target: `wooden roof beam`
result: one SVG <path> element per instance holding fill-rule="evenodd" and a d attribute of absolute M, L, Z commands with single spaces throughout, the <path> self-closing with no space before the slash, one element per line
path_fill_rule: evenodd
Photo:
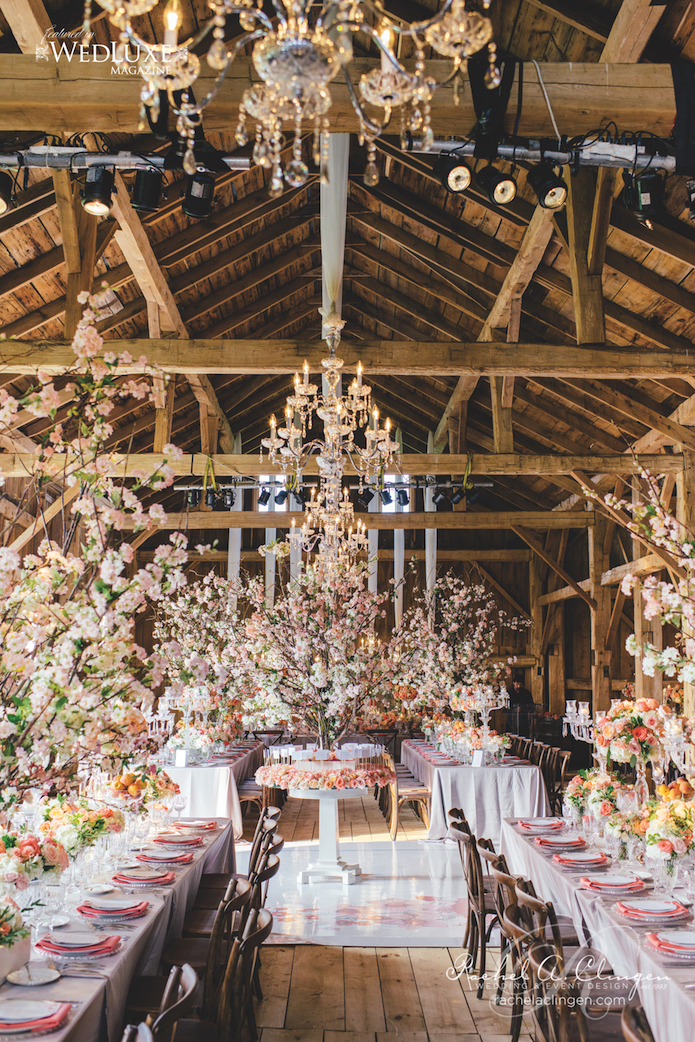
<path fill-rule="evenodd" d="M 367 339 L 341 344 L 345 372 L 353 373 L 361 360 L 366 376 L 371 373 L 410 376 L 525 376 L 532 380 L 621 379 L 657 379 L 692 375 L 693 355 L 600 345 L 565 345 L 554 343 L 481 344 L 474 341 L 402 341 Z M 242 375 L 295 374 L 307 359 L 311 372 L 321 373 L 325 345 L 310 340 L 212 339 L 208 337 L 189 340 L 125 338 L 118 340 L 118 346 L 136 359 L 145 354 L 149 362 L 170 373 L 222 373 Z M 55 375 L 71 370 L 75 358 L 69 342 L 0 340 L 0 365 L 14 375 L 33 375 L 40 368 Z M 266 307 L 281 305 L 290 293 L 306 287 L 301 279 L 296 285 L 289 284 L 265 298 Z M 568 399 L 584 408 L 586 395 L 567 386 Z M 224 321 L 236 327 L 256 314 L 255 306 L 249 316 L 239 313 Z M 136 360 L 121 372 L 139 372 Z M 548 385 L 556 393 L 556 383 Z"/>
<path fill-rule="evenodd" d="M 129 77 L 112 76 L 110 64 L 88 63 L 75 67 L 64 63 L 37 63 L 32 55 L 0 55 L 0 124 L 7 130 L 43 130 L 48 124 L 54 132 L 78 132 L 87 127 L 95 131 L 122 134 L 137 133 L 139 114 Z M 587 133 L 597 127 L 608 110 L 619 126 L 638 127 L 666 137 L 670 132 L 675 114 L 675 101 L 670 68 L 666 65 L 639 66 L 621 64 L 543 63 L 543 79 L 558 125 L 571 127 L 574 134 Z M 225 82 L 225 87 L 206 114 L 206 129 L 225 131 L 236 120 L 243 93 L 253 78 L 252 57 L 237 56 Z M 455 104 L 453 83 L 436 90 L 432 103 L 432 125 L 435 135 L 450 134 L 453 127 L 473 125 L 476 117 L 469 91 Z M 543 93 L 532 65 L 526 62 L 524 81 L 524 132 L 532 137 L 551 137 L 554 133 Z M 349 99 L 347 86 L 338 80 L 330 86 L 333 103 L 327 115 L 331 132 L 358 132 L 357 119 Z M 450 62 L 442 58 L 426 62 L 426 72 L 442 82 L 450 72 Z M 379 58 L 354 61 L 354 77 L 380 67 Z M 216 74 L 204 65 L 198 82 L 201 96 L 211 88 Z M 507 115 L 506 130 L 513 130 L 514 109 Z M 405 63 L 413 69 L 412 58 Z"/>
<path fill-rule="evenodd" d="M 525 476 L 548 477 L 574 474 L 588 469 L 603 474 L 637 474 L 641 465 L 647 466 L 656 474 L 678 474 L 683 468 L 683 455 L 658 455 L 642 457 L 637 463 L 627 456 L 603 456 L 543 454 L 513 454 L 473 453 L 470 460 L 472 474 L 478 476 Z M 416 453 L 403 455 L 386 469 L 388 473 L 407 473 L 413 476 L 458 474 L 464 472 L 469 461 L 468 454 L 457 455 Z M 230 477 L 256 477 L 278 470 L 266 459 L 260 461 L 255 453 L 223 454 L 212 456 L 216 472 Z M 107 472 L 114 477 L 125 477 L 136 468 L 153 468 L 163 463 L 163 456 L 156 454 L 131 452 L 126 456 L 115 453 L 108 464 Z M 0 475 L 6 478 L 23 477 L 32 472 L 38 461 L 38 455 L 12 452 L 0 455 Z M 172 463 L 175 474 L 182 476 L 203 476 L 207 457 L 200 455 Z M 312 458 L 303 472 L 310 476 L 320 473 L 316 459 Z M 60 467 L 71 465 L 71 457 L 60 457 Z M 181 399 L 177 399 L 176 413 L 180 412 Z M 351 475 L 355 473 L 349 466 L 345 473 Z"/>

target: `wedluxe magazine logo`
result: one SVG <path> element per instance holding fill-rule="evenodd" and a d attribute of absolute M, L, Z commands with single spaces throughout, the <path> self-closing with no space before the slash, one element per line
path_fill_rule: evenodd
<path fill-rule="evenodd" d="M 45 32 L 41 42 L 35 46 L 35 61 L 66 61 L 70 63 L 84 63 L 111 64 L 111 74 L 124 76 L 155 75 L 165 76 L 169 74 L 172 64 L 185 64 L 187 56 L 186 49 L 175 47 L 165 47 L 154 45 L 150 49 L 128 44 L 124 47 L 115 41 L 105 45 L 95 42 L 94 33 L 85 31 L 82 27 L 72 30 L 61 29 L 53 26 Z"/>

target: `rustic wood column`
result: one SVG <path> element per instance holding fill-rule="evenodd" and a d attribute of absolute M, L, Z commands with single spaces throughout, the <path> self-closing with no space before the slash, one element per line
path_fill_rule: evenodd
<path fill-rule="evenodd" d="M 595 239 L 594 203 L 597 186 L 597 175 L 595 169 L 583 167 L 568 179 L 567 217 L 568 229 L 570 270 L 572 285 L 577 338 L 578 343 L 605 343 L 605 331 L 601 274 L 589 271 L 589 249 L 596 250 Z M 609 224 L 605 212 L 602 216 L 604 236 Z"/>
<path fill-rule="evenodd" d="M 677 516 L 679 521 L 691 531 L 695 531 L 695 453 L 690 450 L 684 450 L 683 468 L 676 478 L 677 500 Z M 695 716 L 695 685 L 689 683 L 683 685 L 684 699 L 683 711 L 685 716 Z M 686 639 L 695 637 L 695 633 L 689 628 L 684 628 L 683 635 Z"/>
<path fill-rule="evenodd" d="M 590 592 L 596 606 L 590 608 L 592 662 L 591 666 L 592 680 L 592 704 L 593 710 L 609 708 L 611 695 L 611 665 L 612 651 L 606 645 L 606 639 L 609 632 L 611 616 L 611 587 L 601 585 L 601 576 L 609 567 L 609 555 L 606 549 L 606 532 L 608 520 L 603 511 L 595 511 L 595 525 L 588 530 L 588 541 Z"/>

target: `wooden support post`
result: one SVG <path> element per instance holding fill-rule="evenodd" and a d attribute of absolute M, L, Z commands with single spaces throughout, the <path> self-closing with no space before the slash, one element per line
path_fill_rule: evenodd
<path fill-rule="evenodd" d="M 536 705 L 542 706 L 544 701 L 544 662 L 541 656 L 541 643 L 543 623 L 543 614 L 539 599 L 542 587 L 541 582 L 541 559 L 534 553 L 529 564 L 529 601 L 532 624 L 528 631 L 527 648 L 527 655 L 533 656 L 534 663 L 531 667 L 530 689 Z"/>
<path fill-rule="evenodd" d="M 690 532 L 695 532 L 695 453 L 687 449 L 684 453 L 683 469 L 676 477 L 677 489 L 677 518 Z M 691 718 L 695 713 L 695 685 L 686 682 L 683 686 L 684 692 L 683 714 Z M 684 628 L 683 637 L 692 638 L 695 634 L 688 628 Z"/>
<path fill-rule="evenodd" d="M 596 512 L 596 523 L 589 531 L 588 540 L 590 591 L 596 606 L 591 608 L 591 638 L 592 660 L 591 668 L 593 709 L 608 709 L 610 705 L 611 691 L 611 675 L 610 670 L 612 651 L 607 645 L 606 638 L 610 628 L 611 614 L 611 594 L 610 587 L 601 585 L 601 578 L 609 563 L 609 556 L 604 549 L 607 521 L 606 514 Z"/>
<path fill-rule="evenodd" d="M 511 408 L 503 406 L 502 400 L 503 390 L 503 377 L 491 377 L 490 381 L 492 410 L 492 416 L 494 443 L 494 452 L 499 453 L 514 453 L 513 441 L 512 414 Z"/>
<path fill-rule="evenodd" d="M 569 255 L 577 339 L 578 343 L 604 343 L 605 331 L 601 275 L 589 273 L 589 249 L 592 242 L 592 218 L 597 187 L 596 170 L 585 166 L 569 179 L 567 209 Z"/>
<path fill-rule="evenodd" d="M 155 424 L 153 452 L 158 453 L 163 452 L 164 446 L 171 441 L 171 433 L 175 394 L 175 378 L 172 378 L 166 388 L 166 400 L 164 408 L 155 410 Z M 164 377 L 155 375 L 154 380 L 155 391 L 158 389 L 158 383 L 163 384 Z"/>

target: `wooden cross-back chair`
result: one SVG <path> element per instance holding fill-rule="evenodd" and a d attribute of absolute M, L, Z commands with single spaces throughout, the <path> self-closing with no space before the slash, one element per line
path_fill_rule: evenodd
<path fill-rule="evenodd" d="M 121 1038 L 121 1042 L 153 1042 L 153 1035 L 150 1027 L 146 1022 L 142 1022 L 138 1025 L 127 1025 L 124 1030 L 123 1034 Z"/>
<path fill-rule="evenodd" d="M 191 965 L 185 964 L 181 968 L 179 983 L 179 993 L 177 999 L 157 1017 L 152 1026 L 152 1034 L 153 1042 L 172 1042 L 175 1034 L 178 1021 L 191 1013 L 195 1003 L 195 997 L 199 982 L 197 973 Z"/>
<path fill-rule="evenodd" d="M 635 1006 L 633 1007 L 626 1007 L 621 1014 L 621 1027 L 625 1042 L 656 1042 L 644 1010 L 641 1006 Z"/>
<path fill-rule="evenodd" d="M 496 921 L 496 913 L 493 894 L 486 884 L 476 841 L 467 829 L 453 822 L 450 826 L 450 834 L 458 843 L 468 895 L 469 912 L 467 963 L 469 970 L 475 969 L 480 955 L 478 975 L 477 998 L 482 997 L 485 979 L 486 959 L 486 948 L 490 933 Z M 488 917 L 492 917 L 489 927 L 487 923 Z"/>

